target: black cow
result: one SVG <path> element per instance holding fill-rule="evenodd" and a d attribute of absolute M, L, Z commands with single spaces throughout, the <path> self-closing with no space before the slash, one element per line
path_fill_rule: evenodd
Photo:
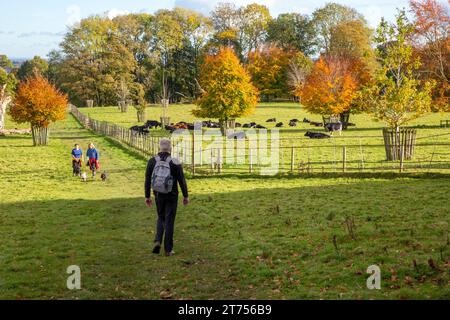
<path fill-rule="evenodd" d="M 305 118 L 303 120 L 304 123 L 311 123 L 311 121 Z"/>
<path fill-rule="evenodd" d="M 255 125 L 254 128 L 261 129 L 267 129 L 267 128 L 261 125 Z"/>
<path fill-rule="evenodd" d="M 246 124 L 243 125 L 243 128 L 251 128 L 251 125 L 246 123 Z"/>
<path fill-rule="evenodd" d="M 172 133 L 177 129 L 172 125 L 165 125 L 165 130 L 170 131 L 168 132 Z"/>
<path fill-rule="evenodd" d="M 321 139 L 332 138 L 328 135 L 323 133 L 311 132 L 309 132 L 309 131 L 305 133 L 305 137 L 306 136 L 312 139 Z"/>
<path fill-rule="evenodd" d="M 283 125 L 283 122 L 280 122 L 276 124 L 276 127 L 280 128 L 278 127 L 283 127 L 284 123 Z"/>
<path fill-rule="evenodd" d="M 310 121 L 310 123 L 309 121 L 310 125 L 318 127 L 322 127 L 323 125 L 323 123 L 316 122 Z"/>
<path fill-rule="evenodd" d="M 220 124 L 216 122 L 214 122 L 210 120 L 206 121 L 205 120 L 202 124 L 203 127 L 212 128 L 220 128 Z"/>
<path fill-rule="evenodd" d="M 161 123 L 155 120 L 148 120 L 145 124 L 144 126 L 151 129 L 152 128 L 154 128 L 161 127 Z"/>
<path fill-rule="evenodd" d="M 235 124 L 236 129 L 237 128 L 243 127 L 242 126 L 242 124 L 237 122 Z"/>
<path fill-rule="evenodd" d="M 291 119 L 290 122 L 296 122 L 294 123 L 301 122 L 297 119 Z"/>
<path fill-rule="evenodd" d="M 150 132 L 145 125 L 143 126 L 136 126 L 138 125 L 131 127 L 130 130 L 136 132 L 140 134 L 148 134 Z"/>
<path fill-rule="evenodd" d="M 324 126 L 327 131 L 332 133 L 338 131 L 341 136 L 343 126 L 341 122 L 336 122 L 338 123 L 328 123 L 324 125 Z"/>
<path fill-rule="evenodd" d="M 254 122 L 251 122 L 250 125 L 250 127 L 255 127 L 258 125 Z"/>
<path fill-rule="evenodd" d="M 289 123 L 289 126 L 292 127 L 296 127 L 297 126 L 297 122 L 295 122 L 291 120 Z"/>
<path fill-rule="evenodd" d="M 267 123 L 272 122 L 276 122 L 277 121 L 276 118 L 273 118 L 269 119 L 266 121 Z"/>

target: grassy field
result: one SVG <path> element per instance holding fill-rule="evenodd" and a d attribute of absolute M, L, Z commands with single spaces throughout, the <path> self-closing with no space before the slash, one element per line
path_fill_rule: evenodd
<path fill-rule="evenodd" d="M 342 136 L 336 135 L 331 139 L 321 140 L 313 140 L 303 136 L 307 130 L 323 132 L 323 128 L 317 128 L 301 122 L 298 127 L 288 127 L 289 120 L 295 118 L 301 120 L 305 118 L 318 122 L 323 122 L 320 116 L 308 114 L 299 104 L 291 103 L 263 103 L 258 106 L 254 115 L 237 120 L 242 123 L 248 123 L 253 121 L 273 129 L 276 123 L 266 123 L 267 119 L 276 117 L 277 121 L 285 123 L 285 127 L 281 128 L 279 134 L 280 158 L 280 172 L 290 171 L 291 147 L 295 146 L 295 170 L 304 168 L 308 162 L 314 172 L 335 172 L 340 170 L 342 157 L 342 147 L 346 145 L 347 163 L 347 170 L 354 171 L 366 170 L 371 171 L 398 171 L 398 163 L 386 161 L 382 131 L 384 123 L 375 121 L 367 114 L 352 115 L 350 121 L 357 125 L 343 132 Z M 405 162 L 405 170 L 413 172 L 450 172 L 450 128 L 440 128 L 440 120 L 450 119 L 450 113 L 437 113 L 427 115 L 409 124 L 417 129 L 417 144 L 413 160 Z M 117 107 L 90 108 L 79 109 L 94 119 L 115 123 L 127 128 L 138 123 L 135 109 L 130 107 L 127 113 L 121 113 Z M 192 105 L 173 105 L 168 108 L 172 122 L 184 121 L 191 122 L 198 120 L 191 115 Z M 152 107 L 147 109 L 147 119 L 159 119 L 161 112 L 161 107 Z M 242 172 L 248 171 L 247 167 L 228 166 Z M 206 158 L 210 153 L 205 147 L 203 157 Z"/>
<path fill-rule="evenodd" d="M 174 299 L 254 299 L 415 299 L 420 298 L 446 299 L 450 298 L 449 257 L 449 208 L 450 176 L 443 174 L 399 175 L 389 174 L 351 174 L 340 176 L 336 174 L 280 177 L 231 176 L 194 178 L 188 179 L 192 202 L 190 206 L 180 207 L 177 218 L 175 240 L 176 256 L 168 258 L 151 254 L 156 212 L 145 207 L 143 200 L 143 187 L 145 159 L 109 139 L 97 136 L 81 128 L 73 117 L 53 126 L 50 147 L 32 148 L 30 136 L 0 137 L 0 289 L 0 299 L 159 299 L 162 293 Z M 84 183 L 72 177 L 69 156 L 72 145 L 77 142 L 85 148 L 90 140 L 96 144 L 100 152 L 102 168 L 109 173 L 110 179 L 104 183 L 98 180 Z M 71 291 L 66 288 L 66 267 L 73 264 L 81 266 L 83 290 Z M 381 290 L 366 289 L 367 267 L 373 263 L 381 267 Z M 105 114 L 105 120 L 114 121 L 114 117 L 123 116 L 111 108 L 89 110 L 96 119 Z M 302 113 L 292 113 L 293 107 L 280 108 L 280 118 L 302 117 Z M 345 221 L 353 220 L 355 225 L 353 238 L 346 227 Z M 434 124 L 441 115 L 430 115 L 430 123 Z M 263 107 L 264 113 L 261 118 L 269 117 L 269 107 Z M 428 259 L 433 259 L 435 268 L 429 267 Z M 429 127 L 430 132 L 445 130 Z"/>

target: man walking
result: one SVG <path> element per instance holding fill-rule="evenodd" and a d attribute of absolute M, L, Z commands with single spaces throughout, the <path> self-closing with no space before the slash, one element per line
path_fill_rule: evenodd
<path fill-rule="evenodd" d="M 187 186 L 182 167 L 178 160 L 171 157 L 171 141 L 163 138 L 160 142 L 160 153 L 148 161 L 145 178 L 145 201 L 148 207 L 151 207 L 153 203 L 151 199 L 151 189 L 153 189 L 158 217 L 156 229 L 155 245 L 152 253 L 159 254 L 164 234 L 164 248 L 166 256 L 170 256 L 174 255 L 173 246 L 174 225 L 178 201 L 178 184 L 180 187 L 184 198 L 182 203 L 186 206 L 189 202 Z"/>

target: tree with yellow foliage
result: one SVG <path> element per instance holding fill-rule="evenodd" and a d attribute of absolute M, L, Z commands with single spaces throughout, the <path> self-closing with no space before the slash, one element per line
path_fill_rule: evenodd
<path fill-rule="evenodd" d="M 206 57 L 201 69 L 200 85 L 202 89 L 202 93 L 196 102 L 198 107 L 192 111 L 193 115 L 204 118 L 218 118 L 221 123 L 225 123 L 229 120 L 248 115 L 253 113 L 258 101 L 258 91 L 251 81 L 250 76 L 240 63 L 239 59 L 231 48 L 227 47 L 222 47 L 216 55 L 211 55 Z"/>

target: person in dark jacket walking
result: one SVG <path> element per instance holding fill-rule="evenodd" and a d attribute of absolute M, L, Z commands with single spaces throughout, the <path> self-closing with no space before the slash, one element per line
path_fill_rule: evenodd
<path fill-rule="evenodd" d="M 157 156 L 150 159 L 147 164 L 145 179 L 145 201 L 148 207 L 151 207 L 153 203 L 151 197 L 151 189 L 160 188 L 157 184 L 157 180 L 155 167 L 159 166 L 159 162 L 169 162 L 171 183 L 169 189 L 172 189 L 166 193 L 153 190 L 158 217 L 156 227 L 155 245 L 152 253 L 159 254 L 164 235 L 164 248 L 166 256 L 171 256 L 174 254 L 173 247 L 174 226 L 178 202 L 178 185 L 181 189 L 183 197 L 183 204 L 186 205 L 189 203 L 187 183 L 184 176 L 183 169 L 180 163 L 177 159 L 171 157 L 171 141 L 163 138 L 160 142 L 160 151 Z"/>

